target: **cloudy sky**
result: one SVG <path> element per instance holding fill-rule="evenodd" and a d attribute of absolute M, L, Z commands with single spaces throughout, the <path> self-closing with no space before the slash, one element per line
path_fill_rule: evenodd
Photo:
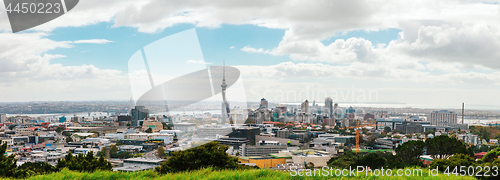
<path fill-rule="evenodd" d="M 323 103 L 325 96 L 331 96 L 335 102 L 354 103 L 398 103 L 404 106 L 448 108 L 460 108 L 462 102 L 477 109 L 500 109 L 500 4 L 492 1 L 339 1 L 284 1 L 280 0 L 246 1 L 206 1 L 122 0 L 118 1 L 82 0 L 76 7 L 61 17 L 26 31 L 12 33 L 5 8 L 0 9 L 0 102 L 35 101 L 114 100 L 128 100 L 132 96 L 128 62 L 132 55 L 146 45 L 174 34 L 195 28 L 205 63 L 212 65 L 221 65 L 224 58 L 227 65 L 236 67 L 241 71 L 245 100 L 256 101 L 264 97 L 273 102 L 299 102 L 306 99 Z M 199 60 L 190 60 L 191 64 L 204 63 Z"/>

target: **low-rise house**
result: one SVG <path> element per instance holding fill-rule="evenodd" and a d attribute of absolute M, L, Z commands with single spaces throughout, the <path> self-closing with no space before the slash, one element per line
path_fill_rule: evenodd
<path fill-rule="evenodd" d="M 143 146 L 127 145 L 120 145 L 122 146 L 118 146 L 118 149 L 121 151 L 134 152 L 141 152 L 143 150 Z"/>
<path fill-rule="evenodd" d="M 77 148 L 75 149 L 74 150 L 74 154 L 83 154 L 85 155 L 89 153 L 89 152 L 93 152 L 94 155 L 98 153 L 97 152 L 100 150 L 96 148 Z"/>

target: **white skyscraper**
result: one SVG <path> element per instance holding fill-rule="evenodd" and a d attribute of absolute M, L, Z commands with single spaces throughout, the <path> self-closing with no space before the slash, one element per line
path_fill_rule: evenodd
<path fill-rule="evenodd" d="M 332 118 L 334 112 L 333 109 L 333 101 L 330 97 L 326 97 L 328 98 L 325 98 L 325 113 L 327 113 L 330 119 L 331 118 Z"/>
<path fill-rule="evenodd" d="M 308 100 L 304 100 L 306 101 L 302 103 L 301 106 L 301 112 L 305 113 L 309 113 L 309 104 Z"/>
<path fill-rule="evenodd" d="M 5 123 L 7 119 L 6 114 L 0 114 L 0 123 Z"/>

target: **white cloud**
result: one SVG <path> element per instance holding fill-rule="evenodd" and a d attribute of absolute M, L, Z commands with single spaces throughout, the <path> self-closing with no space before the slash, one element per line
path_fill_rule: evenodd
<path fill-rule="evenodd" d="M 91 39 L 89 40 L 79 40 L 71 42 L 73 43 L 85 43 L 100 44 L 104 44 L 109 43 L 114 41 L 105 40 L 107 39 Z"/>
<path fill-rule="evenodd" d="M 232 46 L 228 49 L 232 49 L 236 46 Z"/>
<path fill-rule="evenodd" d="M 500 65 L 497 60 L 500 59 L 500 52 L 497 50 L 500 49 L 500 27 L 496 24 L 474 23 L 470 23 L 450 24 L 445 23 L 436 25 L 421 25 L 419 28 L 415 38 L 404 38 L 393 42 L 387 47 L 392 51 L 404 53 L 414 57 L 422 59 L 425 61 L 438 61 L 448 63 L 461 63 L 470 66 L 479 65 L 496 69 L 500 69 Z M 404 33 L 414 37 L 415 35 L 408 32 Z"/>
<path fill-rule="evenodd" d="M 280 45 L 272 50 L 266 50 L 248 46 L 241 49 L 248 52 L 287 55 L 296 60 L 306 60 L 324 62 L 367 62 L 377 58 L 375 53 L 371 50 L 370 41 L 344 42 L 346 47 L 336 47 L 342 42 L 336 42 L 330 46 L 323 47 L 319 40 L 333 37 L 337 34 L 353 30 L 363 30 L 374 31 L 390 28 L 398 28 L 404 30 L 401 34 L 404 40 L 392 45 L 395 49 L 418 58 L 429 58 L 436 61 L 459 62 L 472 66 L 479 65 L 489 67 L 500 68 L 495 60 L 499 55 L 494 53 L 497 48 L 499 6 L 494 4 L 476 3 L 448 0 L 437 2 L 431 0 L 410 2 L 392 1 L 309 1 L 305 2 L 295 1 L 254 1 L 250 3 L 242 1 L 224 1 L 210 2 L 188 1 L 105 1 L 90 0 L 80 2 L 73 10 L 61 17 L 35 28 L 35 30 L 49 31 L 57 27 L 82 26 L 103 22 L 114 22 L 113 27 L 125 26 L 137 28 L 141 32 L 153 33 L 175 25 L 185 23 L 194 24 L 199 27 L 218 27 L 222 24 L 251 24 L 264 27 L 286 29 L 286 33 Z M 8 27 L 7 18 L 1 18 L 6 22 L 0 22 L 0 28 Z M 4 10 L 0 9 L 2 17 L 6 14 Z M 390 55 L 395 53 L 384 53 Z M 354 47 L 357 51 L 353 52 Z"/>
<path fill-rule="evenodd" d="M 1 97 L 0 101 L 24 101 L 47 100 L 82 100 L 82 98 L 96 99 L 118 99 L 130 96 L 127 77 L 117 70 L 100 69 L 92 65 L 70 66 L 66 66 L 50 63 L 52 59 L 64 57 L 64 55 L 54 54 L 47 54 L 47 51 L 58 48 L 69 48 L 72 42 L 63 41 L 61 42 L 55 41 L 45 38 L 46 33 L 21 33 L 17 34 L 7 33 L 0 33 L 0 41 L 9 43 L 0 43 L 0 91 L 10 95 Z"/>
<path fill-rule="evenodd" d="M 460 63 L 450 63 L 436 62 L 432 62 L 428 64 L 427 63 L 426 67 L 428 70 L 433 71 L 453 72 L 460 72 L 462 68 L 463 70 L 464 65 Z"/>
<path fill-rule="evenodd" d="M 318 79 L 329 79 L 334 78 L 347 79 L 370 79 L 373 81 L 399 81 L 427 83 L 462 84 L 460 83 L 471 84 L 500 85 L 500 72 L 486 73 L 453 71 L 449 73 L 442 74 L 434 74 L 427 71 L 423 71 L 412 69 L 404 69 L 394 68 L 394 65 L 389 64 L 385 65 L 373 65 L 362 63 L 354 63 L 348 66 L 340 65 L 330 65 L 319 63 L 302 63 L 284 62 L 275 65 L 267 66 L 235 66 L 240 70 L 243 77 L 257 77 L 275 79 L 280 78 L 301 79 L 310 80 L 311 78 Z"/>
<path fill-rule="evenodd" d="M 381 52 L 376 52 L 370 41 L 360 38 L 352 38 L 345 40 L 339 39 L 329 45 L 325 46 L 318 40 L 288 41 L 286 34 L 285 37 L 277 49 L 273 50 L 272 54 L 279 55 L 290 55 L 291 58 L 295 60 L 307 60 L 321 62 L 341 63 L 366 62 L 366 63 L 375 61 L 377 59 Z"/>
<path fill-rule="evenodd" d="M 247 46 L 243 47 L 242 49 L 239 49 L 245 52 L 254 53 L 259 53 L 268 54 L 272 51 L 268 50 L 263 50 L 262 48 L 256 49 L 249 46 Z"/>

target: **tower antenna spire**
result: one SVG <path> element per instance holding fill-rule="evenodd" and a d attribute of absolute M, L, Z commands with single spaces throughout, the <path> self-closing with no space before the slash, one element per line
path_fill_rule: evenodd
<path fill-rule="evenodd" d="M 222 117 L 223 117 L 222 121 L 225 123 L 226 120 L 229 119 L 231 126 L 233 123 L 232 124 L 232 119 L 230 116 L 230 110 L 229 105 L 226 98 L 226 94 L 225 96 L 227 86 L 225 76 L 225 60 L 223 60 L 223 77 L 221 86 L 222 90 L 223 104 L 222 111 Z"/>
<path fill-rule="evenodd" d="M 223 60 L 223 82 L 225 85 L 225 60 Z"/>

